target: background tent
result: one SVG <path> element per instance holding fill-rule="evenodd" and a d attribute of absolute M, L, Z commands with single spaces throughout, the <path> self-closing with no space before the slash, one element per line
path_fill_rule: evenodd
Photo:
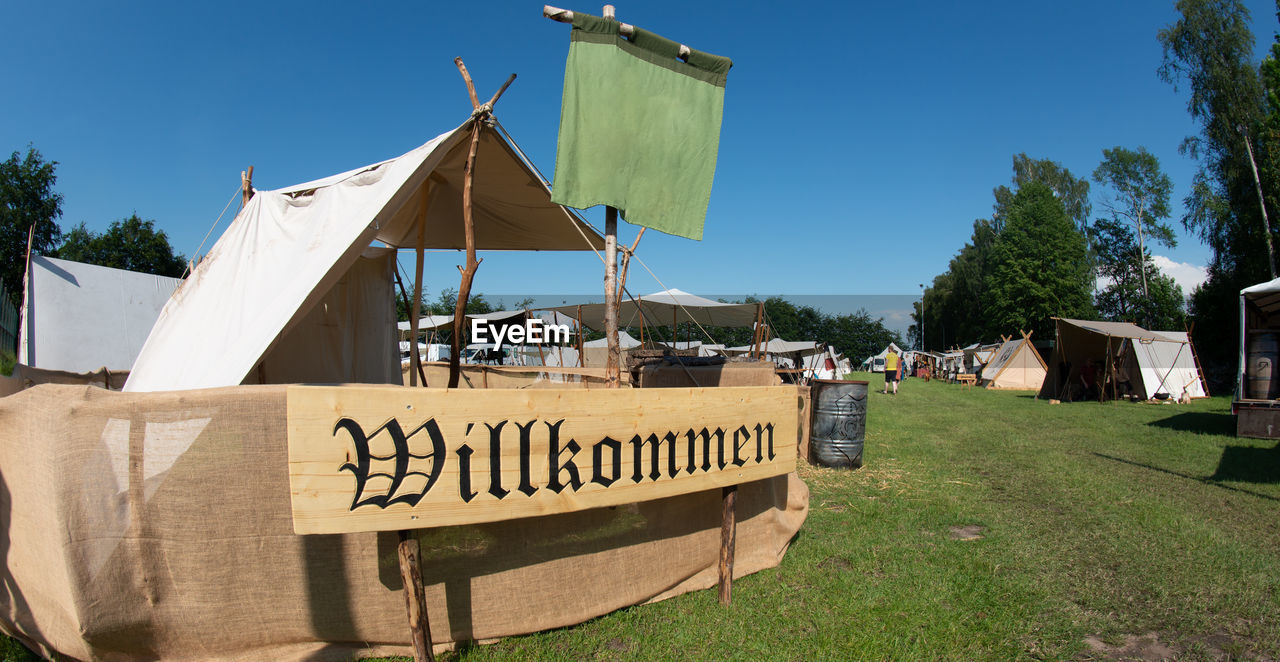
<path fill-rule="evenodd" d="M 1048 371 L 1038 397 L 1068 400 L 1077 398 L 1084 387 L 1082 372 L 1091 363 L 1098 371 L 1099 397 L 1107 398 L 1127 392 L 1142 399 L 1151 399 L 1161 392 L 1176 400 L 1184 394 L 1193 398 L 1206 397 L 1204 378 L 1196 365 L 1193 350 L 1185 335 L 1171 337 L 1127 323 L 1092 321 L 1055 318 L 1057 343 L 1048 365 Z"/>
<path fill-rule="evenodd" d="M 1028 390 L 1038 391 L 1043 384 L 1047 371 L 1047 366 L 1027 336 L 1013 340 L 1007 340 L 998 347 L 982 369 L 980 386 L 993 389 Z"/>
<path fill-rule="evenodd" d="M 150 335 L 125 386 L 126 391 L 182 390 L 257 382 L 287 383 L 300 381 L 400 383 L 392 283 L 395 256 L 393 250 L 370 248 L 374 240 L 392 247 L 465 248 L 462 217 L 463 173 L 473 119 L 397 158 L 300 185 L 272 191 L 256 191 L 215 246 L 165 308 Z M 598 234 L 550 199 L 549 189 L 496 130 L 482 122 L 472 197 L 476 247 L 482 250 L 589 250 L 604 245 Z M 303 337 L 315 341 L 301 353 Z M 284 348 L 290 356 L 274 356 L 276 348 Z M 305 365 L 323 358 L 323 367 Z"/>
<path fill-rule="evenodd" d="M 752 327 L 756 322 L 759 309 L 758 303 L 736 304 L 718 302 L 674 289 L 640 296 L 633 300 L 625 298 L 619 303 L 618 328 L 646 326 L 668 326 L 681 323 L 695 322 L 704 327 L 712 326 L 727 327 Z M 561 306 L 550 309 L 575 318 L 580 307 L 584 326 L 599 330 L 603 330 L 605 307 L 603 303 Z"/>
<path fill-rule="evenodd" d="M 129 371 L 170 296 L 183 283 L 180 279 L 32 255 L 20 327 L 18 362 L 32 367 L 73 372 L 89 372 L 104 367 L 112 371 Z"/>

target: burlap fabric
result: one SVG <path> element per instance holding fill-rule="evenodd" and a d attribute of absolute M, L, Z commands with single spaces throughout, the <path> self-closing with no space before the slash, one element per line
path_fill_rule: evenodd
<path fill-rule="evenodd" d="M 41 385 L 0 400 L 0 628 L 43 653 L 82 659 L 252 660 L 327 659 L 410 653 L 393 533 L 303 536 L 292 534 L 286 457 L 285 386 L 246 386 L 200 391 L 130 394 L 83 386 Z M 452 641 L 479 640 L 575 624 L 622 607 L 715 585 L 721 495 L 718 490 L 634 505 L 484 525 L 419 531 L 432 635 L 439 648 Z M 745 485 L 739 490 L 736 574 L 743 575 L 777 565 L 808 512 L 808 489 L 793 475 Z"/>

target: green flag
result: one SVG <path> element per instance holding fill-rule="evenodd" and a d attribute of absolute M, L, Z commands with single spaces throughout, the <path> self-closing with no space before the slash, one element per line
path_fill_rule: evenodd
<path fill-rule="evenodd" d="M 619 22 L 575 12 L 566 69 L 552 201 L 580 209 L 602 204 L 616 207 L 627 222 L 700 241 L 716 164 L 726 76 L 733 63 L 728 59 L 692 50 L 687 63 L 678 59 L 679 44 L 637 28 L 630 39 L 619 35 Z"/>

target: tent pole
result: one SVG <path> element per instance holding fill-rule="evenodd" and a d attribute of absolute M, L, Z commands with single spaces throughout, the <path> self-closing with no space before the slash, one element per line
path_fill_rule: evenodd
<path fill-rule="evenodd" d="M 578 339 L 578 363 L 579 367 L 585 367 L 584 347 L 584 329 L 582 319 L 582 307 L 580 303 L 577 307 Z"/>
<path fill-rule="evenodd" d="M 611 206 L 606 206 L 605 237 L 605 258 L 606 268 L 604 280 L 605 296 L 605 330 L 607 346 L 606 375 L 605 388 L 618 388 L 620 377 L 620 354 L 618 330 L 617 255 L 617 228 L 618 210 Z"/>
<path fill-rule="evenodd" d="M 412 305 L 409 300 L 407 291 L 405 289 L 397 266 L 394 272 L 395 278 L 405 306 L 406 311 L 412 311 Z M 417 362 L 416 374 L 411 368 L 410 373 L 410 377 L 411 385 L 413 385 L 413 376 L 415 373 L 423 386 L 427 384 L 424 369 L 421 362 Z M 416 342 L 411 345 L 417 346 Z M 434 336 L 434 331 L 432 335 Z"/>
<path fill-rule="evenodd" d="M 763 312 L 763 302 L 757 302 L 757 314 L 755 328 L 753 332 L 753 348 L 751 354 L 752 358 L 759 358 L 759 348 L 760 342 L 759 338 L 762 332 L 761 328 Z"/>
<path fill-rule="evenodd" d="M 425 215 L 420 223 L 415 250 L 415 268 L 414 295 L 410 305 L 410 353 L 411 361 L 416 368 L 410 371 L 410 386 L 415 387 L 419 385 L 419 376 L 418 372 L 421 368 L 421 358 L 418 341 L 423 281 L 425 233 Z M 425 376 L 421 381 L 421 386 L 426 386 Z"/>

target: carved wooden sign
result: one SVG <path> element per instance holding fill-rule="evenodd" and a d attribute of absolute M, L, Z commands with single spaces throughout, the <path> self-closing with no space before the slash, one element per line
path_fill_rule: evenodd
<path fill-rule="evenodd" d="M 644 501 L 763 479 L 795 471 L 800 400 L 794 386 L 665 389 L 465 390 L 368 386 L 290 386 L 286 394 L 290 483 L 295 533 L 306 534 L 408 529 L 490 522 Z"/>

